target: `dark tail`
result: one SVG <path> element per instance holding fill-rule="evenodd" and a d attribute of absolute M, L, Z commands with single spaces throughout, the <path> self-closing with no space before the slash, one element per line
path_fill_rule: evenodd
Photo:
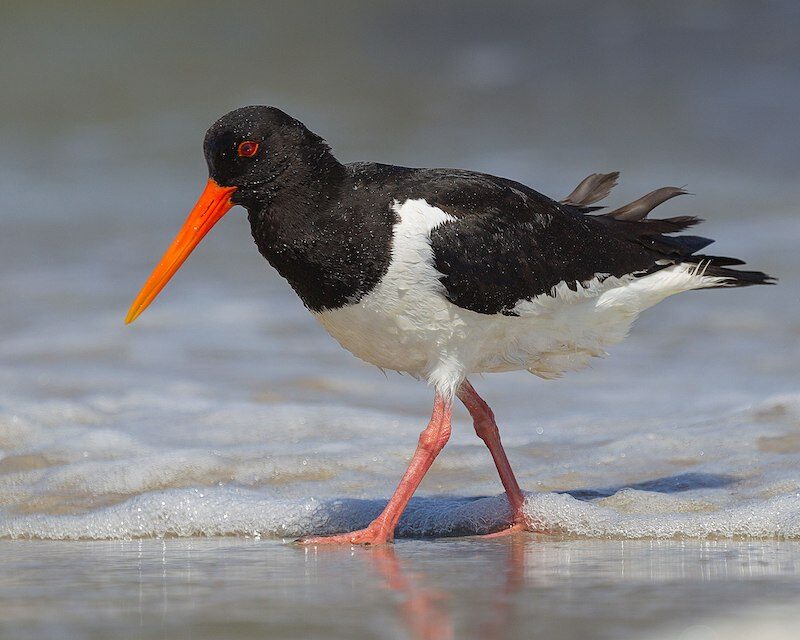
<path fill-rule="evenodd" d="M 659 205 L 674 197 L 688 194 L 684 189 L 675 187 L 663 187 L 608 213 L 592 216 L 626 237 L 647 247 L 663 257 L 652 271 L 674 264 L 683 263 L 697 265 L 699 272 L 705 275 L 726 279 L 717 287 L 735 287 L 776 284 L 777 279 L 763 272 L 738 270 L 729 267 L 743 265 L 744 261 L 735 258 L 696 254 L 714 241 L 705 237 L 687 235 L 677 236 L 670 235 L 684 230 L 702 222 L 700 218 L 692 216 L 680 216 L 662 219 L 648 219 L 648 214 Z M 613 172 L 608 174 L 593 174 L 584 179 L 563 202 L 584 213 L 588 213 L 603 207 L 588 206 L 603 199 L 617 183 L 619 172 Z"/>
<path fill-rule="evenodd" d="M 716 277 L 725 278 L 725 282 L 719 284 L 716 288 L 741 287 L 755 285 L 773 285 L 777 283 L 777 279 L 763 272 L 757 271 L 747 271 L 728 268 L 729 266 L 746 264 L 739 259 L 717 256 L 693 255 L 688 259 L 684 261 L 690 264 L 697 264 L 700 271 L 705 275 Z"/>

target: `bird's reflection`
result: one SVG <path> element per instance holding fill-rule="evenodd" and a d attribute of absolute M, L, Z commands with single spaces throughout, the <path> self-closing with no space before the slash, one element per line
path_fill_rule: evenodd
<path fill-rule="evenodd" d="M 302 629 L 309 625 L 330 625 L 330 637 L 374 637 L 375 625 L 389 621 L 393 635 L 413 639 L 446 640 L 465 637 L 493 640 L 530 636 L 534 630 L 543 637 L 562 636 L 566 623 L 583 632 L 573 637 L 591 637 L 597 615 L 607 616 L 607 624 L 629 624 L 625 611 L 607 613 L 608 601 L 649 602 L 649 593 L 660 593 L 698 616 L 710 607 L 718 615 L 721 595 L 734 590 L 745 595 L 766 587 L 783 595 L 787 578 L 800 574 L 800 541 L 624 540 L 592 540 L 523 534 L 499 539 L 399 540 L 397 544 L 367 548 L 303 548 L 271 542 L 185 539 L 137 541 L 133 543 L 99 544 L 80 552 L 81 563 L 101 562 L 103 568 L 121 563 L 128 573 L 101 571 L 104 580 L 124 594 L 142 629 L 165 628 L 179 620 L 205 624 L 221 602 L 237 601 L 235 621 L 259 627 L 282 619 Z M 668 624 L 672 621 L 666 609 L 655 607 L 652 624 Z M 340 619 L 331 620 L 330 611 L 341 608 Z M 573 604 L 582 602 L 578 616 Z"/>
<path fill-rule="evenodd" d="M 449 640 L 454 638 L 454 627 L 447 594 L 428 585 L 424 572 L 405 570 L 392 545 L 384 545 L 371 550 L 370 555 L 373 567 L 383 579 L 385 587 L 399 596 L 398 610 L 403 623 L 409 633 L 409 637 L 418 640 Z"/>
<path fill-rule="evenodd" d="M 429 585 L 427 575 L 420 568 L 408 569 L 405 562 L 399 558 L 393 545 L 386 545 L 370 550 L 371 563 L 376 572 L 382 577 L 384 586 L 399 597 L 398 613 L 408 632 L 408 637 L 417 640 L 449 640 L 455 637 L 454 624 L 449 593 Z M 504 548 L 503 565 L 497 572 L 503 576 L 500 588 L 487 588 L 487 597 L 484 602 L 485 610 L 472 612 L 482 619 L 480 638 L 491 640 L 507 637 L 510 624 L 513 618 L 513 594 L 523 586 L 526 539 L 520 535 L 490 543 Z"/>
<path fill-rule="evenodd" d="M 504 577 L 502 586 L 487 600 L 488 610 L 485 614 L 485 622 L 482 626 L 481 638 L 492 640 L 508 637 L 511 624 L 514 619 L 514 594 L 524 586 L 526 548 L 528 541 L 525 536 L 514 536 L 497 542 L 504 545 L 506 550 L 504 566 Z"/>

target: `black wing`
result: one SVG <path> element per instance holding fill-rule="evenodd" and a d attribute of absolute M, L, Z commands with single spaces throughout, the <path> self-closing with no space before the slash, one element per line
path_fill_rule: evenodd
<path fill-rule="evenodd" d="M 664 188 L 606 215 L 586 215 L 586 207 L 557 202 L 519 183 L 489 175 L 457 170 L 418 170 L 412 181 L 424 187 L 416 197 L 425 197 L 429 204 L 439 207 L 457 219 L 432 230 L 431 239 L 436 269 L 441 273 L 448 300 L 461 307 L 484 314 L 510 314 L 518 301 L 550 293 L 557 284 L 564 282 L 572 288 L 597 277 L 643 275 L 680 262 L 703 263 L 707 274 L 730 278 L 724 286 L 738 286 L 769 283 L 771 279 L 764 273 L 731 270 L 724 267 L 742 262 L 735 259 L 693 255 L 713 241 L 702 237 L 668 235 L 700 222 L 698 218 L 687 216 L 658 220 L 646 219 L 648 211 L 667 199 L 684 192 L 673 188 Z"/>

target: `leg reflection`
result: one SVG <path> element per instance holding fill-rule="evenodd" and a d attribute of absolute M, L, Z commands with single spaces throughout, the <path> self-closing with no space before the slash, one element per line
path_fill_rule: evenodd
<path fill-rule="evenodd" d="M 418 572 L 409 572 L 404 569 L 393 548 L 388 546 L 371 549 L 370 554 L 375 569 L 384 578 L 386 588 L 399 595 L 401 599 L 399 609 L 403 621 L 409 632 L 409 637 L 420 640 L 452 640 L 454 636 L 454 628 L 447 595 L 443 592 L 425 586 L 425 575 Z"/>
<path fill-rule="evenodd" d="M 371 549 L 369 555 L 374 568 L 384 581 L 385 587 L 401 598 L 398 608 L 409 637 L 421 640 L 450 640 L 455 637 L 453 616 L 448 594 L 427 585 L 425 574 L 420 571 L 410 571 L 397 556 L 392 546 Z M 468 617 L 478 616 L 479 637 L 488 640 L 498 640 L 510 637 L 515 622 L 514 609 L 516 593 L 524 587 L 526 550 L 532 540 L 521 537 L 506 537 L 496 543 L 505 548 L 498 557 L 497 576 L 503 575 L 499 582 L 488 579 L 485 586 L 486 594 L 470 610 Z"/>
<path fill-rule="evenodd" d="M 510 637 L 514 622 L 514 595 L 524 586 L 525 568 L 525 551 L 531 540 L 516 536 L 500 539 L 497 544 L 504 544 L 506 548 L 504 574 L 502 586 L 492 593 L 491 597 L 486 600 L 489 609 L 481 627 L 480 637 L 487 640 L 499 640 Z"/>

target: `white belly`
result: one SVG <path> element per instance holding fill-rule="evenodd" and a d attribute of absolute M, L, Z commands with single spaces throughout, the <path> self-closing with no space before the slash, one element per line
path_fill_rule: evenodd
<path fill-rule="evenodd" d="M 480 314 L 458 307 L 447 300 L 439 273 L 434 269 L 430 238 L 431 230 L 454 219 L 423 200 L 409 200 L 394 207 L 401 221 L 394 227 L 392 259 L 387 272 L 375 289 L 354 304 L 314 314 L 323 326 L 345 348 L 361 359 L 382 368 L 404 372 L 429 381 L 441 393 L 452 395 L 466 376 L 472 373 L 525 369 L 544 378 L 556 377 L 567 371 L 582 368 L 592 356 L 603 355 L 606 347 L 623 339 L 640 312 L 673 293 L 716 284 L 719 280 L 698 274 L 693 266 L 681 265 L 667 268 L 648 276 L 598 279 L 573 292 L 563 283 L 554 288 L 552 294 L 521 301 L 515 307 L 518 316 Z"/>

